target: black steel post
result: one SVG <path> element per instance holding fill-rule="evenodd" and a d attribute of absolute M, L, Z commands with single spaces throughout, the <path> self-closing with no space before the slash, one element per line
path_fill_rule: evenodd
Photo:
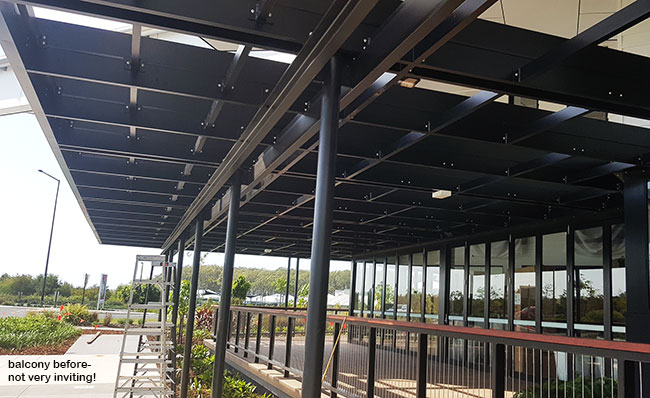
<path fill-rule="evenodd" d="M 241 324 L 241 311 L 237 311 L 236 322 L 235 341 L 234 346 L 235 344 L 234 351 L 236 353 L 238 353 L 239 349 L 238 348 L 239 344 L 239 340 Z"/>
<path fill-rule="evenodd" d="M 360 316 L 362 317 L 364 316 L 365 308 L 366 294 L 365 296 L 366 286 L 366 271 L 367 273 L 366 260 L 362 261 L 362 275 L 361 290 L 360 294 L 361 300 Z"/>
<path fill-rule="evenodd" d="M 259 363 L 259 357 L 261 345 L 262 328 L 263 324 L 263 317 L 262 312 L 258 314 L 257 322 L 255 350 L 255 356 L 254 361 L 255 363 Z"/>
<path fill-rule="evenodd" d="M 505 394 L 506 363 L 505 360 L 505 345 L 496 343 L 491 344 L 492 349 L 491 356 L 491 372 L 492 398 L 504 398 Z"/>
<path fill-rule="evenodd" d="M 340 344 L 337 344 L 334 348 L 334 353 L 332 361 L 331 369 L 331 386 L 334 388 L 337 388 L 338 378 L 339 358 L 340 354 Z M 337 338 L 342 331 L 340 323 L 334 322 L 334 342 Z M 337 393 L 333 391 L 331 393 L 331 398 L 337 398 Z"/>
<path fill-rule="evenodd" d="M 381 318 L 385 320 L 386 301 L 387 279 L 388 258 L 384 258 L 383 279 L 383 285 L 381 295 Z M 386 333 L 382 333 L 382 338 L 385 334 Z"/>
<path fill-rule="evenodd" d="M 284 377 L 289 377 L 289 372 L 288 368 L 290 367 L 291 362 L 291 358 L 292 338 L 294 327 L 294 318 L 288 316 L 287 323 L 287 330 L 285 350 L 285 359 L 284 364 L 285 368 L 284 373 Z"/>
<path fill-rule="evenodd" d="M 409 322 L 411 320 L 411 316 L 412 294 L 412 273 L 413 269 L 412 265 L 413 263 L 412 254 L 408 254 L 408 259 L 407 292 L 407 307 L 406 314 L 407 312 L 406 318 Z M 409 340 L 407 336 L 407 348 L 410 338 Z"/>
<path fill-rule="evenodd" d="M 355 311 L 356 301 L 355 296 L 360 293 L 356 291 L 357 269 L 357 264 L 355 260 L 351 260 L 351 276 L 350 289 L 349 306 L 348 315 L 353 316 Z"/>
<path fill-rule="evenodd" d="M 644 343 L 650 343 L 650 335 L 647 331 L 650 320 L 650 279 L 648 263 L 649 254 L 648 195 L 648 177 L 641 172 L 625 173 L 624 180 L 624 187 L 625 255 L 627 308 L 626 319 L 626 340 L 631 342 Z M 626 396 L 632 396 L 627 386 L 636 385 L 635 397 L 646 397 L 650 395 L 647 381 L 650 380 L 650 365 L 642 364 L 640 371 L 630 371 L 626 368 L 625 376 Z M 642 383 L 643 392 L 638 388 Z"/>
<path fill-rule="evenodd" d="M 193 254 L 192 275 L 190 285 L 190 294 L 188 306 L 187 320 L 185 336 L 185 341 L 181 382 L 181 398 L 186 398 L 188 395 L 191 353 L 195 313 L 199 271 L 200 267 L 201 249 L 203 234 L 203 219 L 200 215 L 195 222 L 194 252 Z"/>
<path fill-rule="evenodd" d="M 288 310 L 289 306 L 289 302 L 290 284 L 291 274 L 290 276 L 291 266 L 291 257 L 288 257 L 287 270 L 286 282 L 285 303 L 285 310 Z"/>
<path fill-rule="evenodd" d="M 604 312 L 604 336 L 605 340 L 612 340 L 612 323 L 613 321 L 612 306 L 612 249 L 611 224 L 607 223 L 603 228 L 603 272 Z M 609 368 L 611 368 L 611 362 L 606 361 L 605 362 L 610 364 Z M 611 375 L 611 370 L 608 376 Z"/>
<path fill-rule="evenodd" d="M 567 285 L 567 307 L 566 311 L 567 321 L 567 336 L 575 336 L 574 322 L 575 324 L 575 296 L 576 292 L 575 285 L 575 258 L 574 235 L 575 231 L 573 227 L 569 226 L 567 228 Z M 572 373 L 572 368 L 568 371 Z"/>
<path fill-rule="evenodd" d="M 178 325 L 178 311 L 181 283 L 184 252 L 184 239 L 180 239 L 178 242 L 178 257 L 176 266 L 173 295 L 172 300 L 173 304 L 172 311 L 172 321 L 173 325 L 171 331 L 171 336 L 174 347 L 173 367 L 176 368 L 177 344 L 177 333 L 180 329 Z"/>
<path fill-rule="evenodd" d="M 44 276 L 41 299 L 41 308 L 44 304 L 44 297 L 46 289 L 46 285 L 49 262 L 51 247 L 55 218 L 58 200 L 58 197 L 60 185 L 60 180 L 56 178 L 41 170 L 38 171 L 53 179 L 57 181 L 57 186 L 54 207 L 51 225 L 50 235 L 49 239 Z"/>
<path fill-rule="evenodd" d="M 276 326 L 276 315 L 271 315 L 270 320 L 270 327 L 269 350 L 267 369 L 272 369 L 272 366 L 271 361 L 273 358 L 275 348 Z"/>
<path fill-rule="evenodd" d="M 515 280 L 515 243 L 511 234 L 508 241 L 508 266 L 507 271 L 508 275 L 506 279 L 507 283 L 507 298 L 508 302 L 507 311 L 508 325 L 507 330 L 513 331 L 514 329 L 515 296 L 514 290 Z M 568 297 L 572 297 L 569 294 Z"/>
<path fill-rule="evenodd" d="M 296 258 L 296 272 L 294 290 L 294 310 L 298 309 L 297 308 L 298 296 L 299 272 L 299 264 L 300 258 Z"/>
<path fill-rule="evenodd" d="M 374 398 L 375 376 L 376 354 L 376 328 L 371 327 L 369 329 L 368 350 L 367 387 L 366 398 Z"/>
<path fill-rule="evenodd" d="M 241 173 L 238 171 L 233 174 L 231 181 L 231 193 L 226 231 L 225 250 L 224 266 L 222 278 L 222 285 L 220 303 L 220 311 L 217 326 L 217 335 L 215 345 L 215 354 L 211 396 L 214 398 L 221 397 L 223 389 L 223 377 L 225 369 L 225 359 L 228 328 L 232 289 L 234 268 L 234 262 L 241 192 Z"/>
<path fill-rule="evenodd" d="M 428 338 L 427 334 L 421 333 L 418 336 L 417 366 L 416 381 L 416 398 L 426 398 L 427 386 L 426 378 L 427 374 Z"/>
<path fill-rule="evenodd" d="M 339 117 L 340 77 L 341 73 L 340 60 L 335 56 L 329 63 L 326 77 L 321 112 L 320 140 L 319 144 L 312 239 L 310 277 L 310 289 L 308 298 L 307 323 L 307 333 L 305 345 L 305 352 L 311 353 L 305 357 L 302 388 L 302 398 L 320 397 L 321 383 L 324 349 L 327 308 L 327 298 L 329 277 L 332 213 L 334 190 L 334 182 L 336 171 L 336 154 Z"/>
<path fill-rule="evenodd" d="M 543 297 L 542 293 L 543 283 L 543 276 L 542 271 L 543 265 L 542 263 L 543 259 L 542 235 L 538 233 L 535 238 L 535 286 L 536 286 L 535 293 L 535 301 L 536 305 L 535 318 L 535 330 L 537 334 L 542 333 L 542 315 Z"/>
<path fill-rule="evenodd" d="M 246 312 L 246 316 L 245 331 L 246 329 L 245 335 L 244 350 L 243 357 L 246 358 L 248 357 L 248 353 L 250 338 L 251 313 L 250 312 Z"/>

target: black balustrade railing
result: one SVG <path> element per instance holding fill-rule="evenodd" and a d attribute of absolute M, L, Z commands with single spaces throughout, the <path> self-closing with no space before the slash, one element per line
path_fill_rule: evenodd
<path fill-rule="evenodd" d="M 352 317 L 332 314 L 327 317 L 323 387 L 332 397 L 388 397 L 392 398 L 417 397 L 471 397 L 500 398 L 589 397 L 610 398 L 634 396 L 634 392 L 650 382 L 640 377 L 624 377 L 627 372 L 642 374 L 640 366 L 650 366 L 650 345 L 559 336 L 408 322 L 382 319 Z M 229 334 L 228 351 L 250 362 L 262 363 L 283 373 L 285 377 L 301 379 L 304 365 L 306 313 L 302 311 L 243 307 L 232 307 L 231 328 L 235 335 Z"/>

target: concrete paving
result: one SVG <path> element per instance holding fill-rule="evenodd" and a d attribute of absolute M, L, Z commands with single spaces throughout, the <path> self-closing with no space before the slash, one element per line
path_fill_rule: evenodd
<path fill-rule="evenodd" d="M 93 344 L 88 344 L 95 334 L 87 334 L 80 337 L 69 349 L 65 355 L 53 356 L 0 356 L 0 398 L 65 398 L 87 396 L 91 395 L 95 398 L 113 398 L 113 393 L 123 335 L 101 335 Z M 8 368 L 8 360 L 45 361 L 50 363 L 54 360 L 61 361 L 86 361 L 92 365 L 87 371 L 77 369 L 73 370 L 50 369 L 46 371 L 40 370 L 44 374 L 63 374 L 72 372 L 87 373 L 95 373 L 96 381 L 89 383 L 83 381 L 73 382 L 61 382 L 39 383 L 26 381 L 22 382 L 8 382 L 8 375 L 22 372 Z M 135 350 L 137 346 L 138 336 L 127 336 L 127 349 Z M 124 375 L 133 371 L 132 367 L 121 370 Z M 38 373 L 38 371 L 29 372 L 25 370 L 27 374 Z"/>

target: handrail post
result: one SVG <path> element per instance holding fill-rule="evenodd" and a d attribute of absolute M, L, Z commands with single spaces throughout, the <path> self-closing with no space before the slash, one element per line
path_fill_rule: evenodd
<path fill-rule="evenodd" d="M 339 344 L 336 344 L 334 348 L 334 352 L 332 361 L 331 374 L 331 386 L 333 389 L 337 387 L 338 379 L 339 355 L 340 353 Z M 333 339 L 334 345 L 336 342 L 337 337 L 342 331 L 341 324 L 336 322 L 334 324 L 334 334 Z M 331 390 L 331 398 L 337 398 L 337 393 Z"/>
<path fill-rule="evenodd" d="M 498 343 L 491 343 L 492 350 L 491 363 L 491 372 L 492 398 L 504 398 L 505 394 L 505 380 L 506 374 L 505 367 L 505 345 Z"/>
<path fill-rule="evenodd" d="M 288 323 L 287 324 L 287 332 L 285 350 L 285 359 L 284 363 L 285 367 L 284 374 L 284 378 L 289 377 L 289 372 L 288 368 L 290 367 L 291 357 L 292 336 L 294 328 L 294 320 L 290 315 L 287 319 Z"/>
<path fill-rule="evenodd" d="M 241 311 L 237 311 L 236 327 L 235 336 L 235 340 L 234 353 L 238 353 L 239 338 L 241 325 Z"/>
<path fill-rule="evenodd" d="M 243 354 L 244 358 L 248 358 L 248 353 L 250 338 L 250 332 L 251 316 L 251 312 L 246 311 L 246 319 L 245 328 L 246 332 L 245 333 L 244 352 Z"/>
<path fill-rule="evenodd" d="M 374 398 L 375 373 L 376 353 L 376 328 L 371 327 L 369 332 L 368 355 L 368 368 L 367 387 L 367 391 L 366 398 Z"/>
<path fill-rule="evenodd" d="M 258 313 L 257 325 L 256 336 L 255 359 L 254 360 L 255 363 L 259 363 L 259 358 L 261 343 L 262 327 L 263 321 L 263 317 L 262 313 Z"/>
<path fill-rule="evenodd" d="M 215 307 L 213 313 L 213 317 L 211 330 L 212 336 L 214 341 L 216 341 L 217 327 L 217 322 L 219 310 L 218 307 Z"/>
<path fill-rule="evenodd" d="M 418 336 L 417 366 L 416 394 L 416 398 L 426 398 L 427 387 L 426 376 L 427 368 L 428 346 L 428 335 L 421 332 Z"/>
<path fill-rule="evenodd" d="M 271 315 L 270 322 L 270 336 L 269 349 L 268 364 L 267 368 L 272 369 L 273 367 L 271 363 L 271 361 L 273 358 L 275 343 L 276 315 Z"/>

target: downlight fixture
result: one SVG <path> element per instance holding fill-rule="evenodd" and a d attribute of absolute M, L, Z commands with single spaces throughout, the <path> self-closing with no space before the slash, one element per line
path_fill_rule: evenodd
<path fill-rule="evenodd" d="M 397 83 L 402 87 L 407 88 L 413 88 L 419 83 L 420 79 L 416 78 L 409 77 L 398 81 L 400 82 Z"/>
<path fill-rule="evenodd" d="M 432 198 L 435 199 L 445 199 L 451 196 L 452 194 L 453 193 L 449 190 L 437 190 L 432 192 Z"/>

